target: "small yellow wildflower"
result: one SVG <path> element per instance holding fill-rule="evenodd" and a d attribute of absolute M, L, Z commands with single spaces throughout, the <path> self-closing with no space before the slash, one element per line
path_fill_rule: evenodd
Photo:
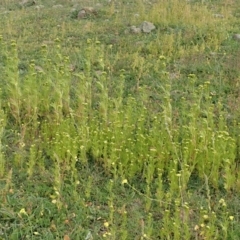
<path fill-rule="evenodd" d="M 188 78 L 195 78 L 197 76 L 194 74 L 190 74 L 189 73 Z"/>
<path fill-rule="evenodd" d="M 165 60 L 167 58 L 165 56 L 161 55 L 159 57 L 160 60 Z"/>
<path fill-rule="evenodd" d="M 104 227 L 108 228 L 109 227 L 109 223 L 108 222 L 104 222 Z"/>
<path fill-rule="evenodd" d="M 209 216 L 207 215 L 203 215 L 204 220 L 208 220 L 209 218 Z"/>
<path fill-rule="evenodd" d="M 222 197 L 219 201 L 220 205 L 221 204 L 225 203 L 225 201 Z"/>
<path fill-rule="evenodd" d="M 224 199 L 222 197 L 219 201 L 220 204 L 224 207 L 226 207 L 226 203 Z"/>
<path fill-rule="evenodd" d="M 195 225 L 194 229 L 195 231 L 199 230 L 199 226 L 197 225 Z"/>
<path fill-rule="evenodd" d="M 126 180 L 125 178 L 122 182 L 122 185 L 127 184 L 128 184 L 127 178 Z"/>
<path fill-rule="evenodd" d="M 19 212 L 19 213 L 24 215 L 28 215 L 25 209 L 26 208 L 22 208 Z"/>

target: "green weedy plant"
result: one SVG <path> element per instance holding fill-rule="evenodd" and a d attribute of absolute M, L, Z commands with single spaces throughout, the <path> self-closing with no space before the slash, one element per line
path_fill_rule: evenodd
<path fill-rule="evenodd" d="M 27 162 L 29 178 L 33 176 L 34 168 L 51 171 L 53 176 L 53 188 L 52 201 L 59 209 L 63 208 L 62 198 L 66 176 L 77 184 L 78 176 L 75 165 L 78 160 L 82 165 L 88 162 L 87 152 L 90 152 L 95 160 L 103 164 L 105 171 L 113 174 L 114 179 L 123 178 L 133 179 L 139 177 L 144 182 L 145 210 L 150 212 L 154 201 L 165 209 L 161 234 L 164 239 L 171 232 L 175 239 L 180 239 L 179 230 L 183 224 L 181 218 L 181 208 L 185 201 L 187 188 L 192 173 L 196 171 L 199 177 L 208 180 L 207 184 L 211 184 L 214 188 L 218 189 L 218 175 L 222 165 L 233 159 L 235 149 L 230 140 L 227 131 L 223 131 L 224 125 L 221 118 L 221 131 L 212 132 L 215 127 L 212 104 L 209 100 L 208 84 L 200 85 L 199 89 L 195 90 L 193 81 L 191 98 L 194 103 L 187 115 L 183 113 L 181 137 L 178 133 L 178 127 L 173 124 L 173 109 L 171 97 L 171 86 L 163 56 L 158 60 L 159 68 L 155 69 L 159 76 L 161 95 L 161 107 L 158 113 L 153 113 L 146 108 L 148 94 L 144 86 L 138 86 L 138 102 L 131 95 L 124 104 L 122 97 L 123 84 L 120 88 L 120 93 L 116 100 L 111 102 L 109 98 L 109 85 L 108 72 L 104 73 L 104 53 L 98 42 L 92 44 L 86 52 L 86 72 L 81 75 L 76 75 L 84 85 L 77 85 L 74 95 L 78 94 L 77 103 L 71 103 L 70 89 L 66 86 L 71 84 L 71 79 L 66 67 L 68 63 L 67 58 L 61 56 L 58 45 L 56 49 L 58 53 L 56 59 L 47 61 L 55 71 L 48 73 L 49 69 L 44 73 L 35 73 L 33 62 L 30 66 L 30 71 L 20 90 L 16 91 L 14 96 L 13 90 L 6 93 L 15 101 L 15 95 L 20 102 L 18 109 L 25 113 L 26 118 L 11 107 L 8 112 L 22 131 L 24 126 L 23 144 L 30 144 L 25 139 L 26 135 L 32 141 L 37 135 L 28 135 L 34 130 L 41 137 L 32 144 L 28 145 L 30 154 Z M 50 94 L 48 98 L 39 100 L 30 94 L 29 87 L 42 87 L 34 84 L 44 76 L 49 83 L 42 89 Z M 114 226 L 114 196 L 112 192 L 112 183 L 109 190 L 109 206 L 110 210 L 109 221 Z M 150 238 L 153 233 L 151 216 L 150 214 L 143 235 Z M 43 151 L 51 161 L 49 169 L 46 164 L 38 154 L 38 149 L 43 155 Z M 93 74 L 95 70 L 102 71 L 96 79 L 97 88 L 92 87 Z M 225 186 L 227 190 L 233 187 L 232 179 L 225 175 Z M 198 121 L 199 116 L 204 109 L 207 114 L 206 121 Z M 97 69 L 92 69 L 94 54 L 97 54 Z M 185 223 L 185 236 L 189 239 L 190 231 Z M 168 185 L 167 190 L 163 189 L 164 178 L 167 179 Z M 221 152 L 221 157 L 228 156 L 225 162 L 221 162 L 219 152 Z M 41 108 L 42 103 L 50 105 L 50 108 Z M 6 64 L 16 65 L 16 56 L 13 62 L 9 62 Z M 112 237 L 116 235 L 115 229 L 111 228 Z M 43 120 L 39 126 L 38 113 Z M 90 197 L 91 192 L 86 191 L 86 198 Z M 124 83 L 124 76 L 120 75 L 120 81 Z M 226 168 L 226 173 L 230 174 L 231 168 Z M 90 181 L 86 188 L 90 189 L 92 185 Z M 210 232 L 206 231 L 207 236 L 213 236 Z M 189 103 L 182 99 L 184 105 Z M 174 198 L 177 203 L 172 205 Z M 174 216 L 175 221 L 169 221 Z M 186 217 L 191 213 L 185 212 Z M 212 160 L 216 160 L 214 167 Z M 156 181 L 156 188 L 152 186 Z M 211 199 L 209 199 L 209 207 L 211 204 Z M 55 89 L 52 94 L 50 89 Z M 182 137 L 181 144 L 178 142 Z M 154 200 L 155 191 L 157 196 Z M 38 141 L 42 138 L 43 142 Z M 194 79 L 193 75 L 190 79 Z"/>
<path fill-rule="evenodd" d="M 4 130 L 6 126 L 6 116 L 3 110 L 2 111 L 2 107 L 0 104 L 0 110 L 1 108 L 0 113 L 0 140 L 1 138 L 0 145 L 0 177 L 3 177 L 5 174 L 6 161 L 4 151 L 4 146 L 5 148 L 3 141 L 4 134 Z"/>
<path fill-rule="evenodd" d="M 206 7 L 201 7 L 206 17 L 204 22 L 198 7 L 176 0 L 168 2 L 162 0 L 146 10 L 143 2 L 138 2 L 140 17 L 153 22 L 164 31 L 155 39 L 154 33 L 148 36 L 151 42 L 145 47 L 141 47 L 141 40 L 147 40 L 146 35 L 139 35 L 139 47 L 128 48 L 123 44 L 120 48 L 111 45 L 105 50 L 100 41 L 89 39 L 74 50 L 79 61 L 75 70 L 68 69 L 72 59 L 66 55 L 62 41 L 58 37 L 51 48 L 43 44 L 38 57 L 27 64 L 27 71 L 21 74 L 19 70 L 20 57 L 16 43 L 1 45 L 1 56 L 4 60 L 4 75 L 1 87 L 0 136 L 4 145 L 0 148 L 1 177 L 7 178 L 4 196 L 11 190 L 12 175 L 30 184 L 40 177 L 41 185 L 48 184 L 48 188 L 35 193 L 44 202 L 43 207 L 45 213 L 37 215 L 30 207 L 27 208 L 21 205 L 32 205 L 25 200 L 20 205 L 9 203 L 9 208 L 23 216 L 14 221 L 28 227 L 18 232 L 17 228 L 10 225 L 7 233 L 16 232 L 22 238 L 41 233 L 43 238 L 49 233 L 50 239 L 63 238 L 66 233 L 78 239 L 85 238 L 87 234 L 95 238 L 118 239 L 131 239 L 135 238 L 148 239 L 208 239 L 221 238 L 226 239 L 233 230 L 234 218 L 224 200 L 218 198 L 227 192 L 227 196 L 239 191 L 235 185 L 238 179 L 236 157 L 238 132 L 231 133 L 225 118 L 226 112 L 223 106 L 223 100 L 216 96 L 212 99 L 212 82 L 202 80 L 195 74 L 182 76 L 184 84 L 178 79 L 171 79 L 172 62 L 188 55 L 202 53 L 209 47 L 209 51 L 217 51 L 219 46 L 225 38 L 225 27 L 217 28 L 218 20 L 213 20 L 212 14 Z M 127 59 L 131 64 L 124 69 L 117 69 L 120 58 Z M 57 219 L 47 219 L 46 212 L 57 217 Z M 42 218 L 49 222 L 45 228 L 40 222 Z M 33 225 L 41 226 L 34 234 Z M 210 31 L 202 26 L 208 22 Z M 19 190 L 26 195 L 30 192 L 23 192 L 21 185 Z M 10 163 L 14 170 L 9 172 Z M 6 196 L 11 200 L 15 196 Z M 123 186 L 118 185 L 122 179 Z M 116 20 L 121 21 L 117 15 Z"/>
<path fill-rule="evenodd" d="M 6 146 L 4 146 L 3 138 L 4 138 L 4 132 L 7 122 L 6 116 L 5 113 L 2 108 L 2 102 L 0 99 L 0 140 L 1 138 L 0 143 L 0 177 L 3 177 L 5 175 L 5 171 L 6 161 L 4 151 L 4 147 L 6 148 Z M 0 54 L 2 54 L 3 50 L 2 40 L 2 36 L 0 36 Z M 2 100 L 2 90 L 0 87 L 0 94 Z"/>
<path fill-rule="evenodd" d="M 6 88 L 8 99 L 8 105 L 9 109 L 14 121 L 20 126 L 21 124 L 21 97 L 22 97 L 20 84 L 20 80 L 18 68 L 19 61 L 18 54 L 17 45 L 15 41 L 12 41 L 10 46 L 9 49 L 8 55 L 6 56 L 5 71 L 5 82 L 7 86 L 7 90 Z"/>

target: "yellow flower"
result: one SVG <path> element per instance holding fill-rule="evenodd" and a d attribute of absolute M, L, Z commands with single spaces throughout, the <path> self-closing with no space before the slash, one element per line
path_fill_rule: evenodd
<path fill-rule="evenodd" d="M 221 204 L 225 203 L 225 201 L 222 197 L 219 201 L 220 205 Z"/>
<path fill-rule="evenodd" d="M 165 56 L 161 55 L 159 57 L 160 60 L 165 60 L 167 58 Z"/>
<path fill-rule="evenodd" d="M 189 73 L 188 78 L 195 78 L 197 76 L 194 74 L 190 74 Z"/>
<path fill-rule="evenodd" d="M 209 218 L 209 216 L 207 215 L 203 215 L 204 220 L 208 220 Z"/>
<path fill-rule="evenodd" d="M 197 225 L 195 225 L 194 230 L 197 231 L 199 230 L 199 226 Z"/>
<path fill-rule="evenodd" d="M 234 220 L 234 216 L 229 216 L 229 218 L 232 222 Z"/>
<path fill-rule="evenodd" d="M 22 208 L 19 212 L 19 213 L 24 215 L 28 215 L 25 209 L 26 208 Z"/>
<path fill-rule="evenodd" d="M 109 223 L 108 222 L 104 222 L 104 227 L 108 228 L 109 227 Z"/>
<path fill-rule="evenodd" d="M 128 184 L 127 178 L 126 180 L 125 178 L 122 182 L 122 185 L 127 184 Z"/>
<path fill-rule="evenodd" d="M 226 207 L 226 203 L 224 199 L 222 197 L 219 201 L 220 204 L 224 207 Z"/>

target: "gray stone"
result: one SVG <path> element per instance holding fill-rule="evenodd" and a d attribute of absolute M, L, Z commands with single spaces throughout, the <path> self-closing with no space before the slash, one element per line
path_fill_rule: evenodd
<path fill-rule="evenodd" d="M 43 68 L 41 66 L 37 66 L 36 64 L 35 69 L 37 72 L 44 72 Z"/>
<path fill-rule="evenodd" d="M 43 6 L 45 5 L 38 5 L 34 7 L 35 9 L 40 10 L 45 7 Z"/>
<path fill-rule="evenodd" d="M 97 12 L 94 8 L 90 7 L 85 7 L 81 9 L 78 13 L 78 19 L 86 18 L 88 16 L 96 16 L 97 14 Z"/>
<path fill-rule="evenodd" d="M 85 7 L 81 10 L 85 10 L 86 13 L 90 14 L 97 15 L 97 11 L 92 7 Z"/>
<path fill-rule="evenodd" d="M 36 1 L 34 0 L 23 0 L 23 1 L 19 3 L 22 7 L 30 7 L 36 4 Z"/>
<path fill-rule="evenodd" d="M 56 9 L 59 8 L 63 8 L 63 5 L 59 4 L 55 5 L 52 7 Z"/>
<path fill-rule="evenodd" d="M 224 18 L 224 15 L 220 14 L 214 14 L 212 15 L 216 18 Z"/>
<path fill-rule="evenodd" d="M 149 33 L 156 28 L 153 23 L 146 21 L 144 21 L 141 25 L 140 27 L 143 32 L 145 33 Z"/>
<path fill-rule="evenodd" d="M 80 10 L 77 17 L 79 19 L 85 18 L 86 16 L 86 11 L 84 10 Z"/>
<path fill-rule="evenodd" d="M 139 28 L 133 25 L 133 26 L 130 27 L 130 32 L 136 34 L 141 33 L 142 29 L 141 31 L 141 28 Z"/>
<path fill-rule="evenodd" d="M 233 36 L 233 40 L 234 39 L 238 41 L 240 41 L 240 34 L 234 34 Z"/>

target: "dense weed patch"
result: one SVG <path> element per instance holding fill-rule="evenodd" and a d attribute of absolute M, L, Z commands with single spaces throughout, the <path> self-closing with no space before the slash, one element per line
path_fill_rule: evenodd
<path fill-rule="evenodd" d="M 55 25 L 59 19 L 51 16 L 49 7 L 36 15 L 48 23 L 45 27 L 39 23 L 38 27 L 45 30 L 35 35 L 36 20 L 26 28 L 26 23 L 35 16 L 29 9 L 15 10 L 17 14 L 2 18 L 11 27 L 7 30 L 1 28 L 0 59 L 1 74 L 0 79 L 0 187 L 1 191 L 0 220 L 0 238 L 5 239 L 220 239 L 236 239 L 239 235 L 239 150 L 238 71 L 233 53 L 239 47 L 229 36 L 232 30 L 231 23 L 236 20 L 231 14 L 231 7 L 224 9 L 225 19 L 214 18 L 211 4 L 189 3 L 175 1 L 155 1 L 151 7 L 140 1 L 132 1 L 128 11 L 125 4 L 106 5 L 101 17 L 94 19 L 87 19 L 78 23 L 67 14 L 62 24 Z M 152 21 L 157 27 L 156 31 L 147 35 L 133 35 L 124 33 L 126 17 L 133 24 L 137 21 L 133 14 L 137 9 L 140 20 Z M 32 43 L 28 49 L 23 48 L 31 39 Z M 14 25 L 14 18 L 24 21 Z M 106 16 L 111 23 L 103 24 Z M 79 25 L 84 27 L 78 35 Z"/>

